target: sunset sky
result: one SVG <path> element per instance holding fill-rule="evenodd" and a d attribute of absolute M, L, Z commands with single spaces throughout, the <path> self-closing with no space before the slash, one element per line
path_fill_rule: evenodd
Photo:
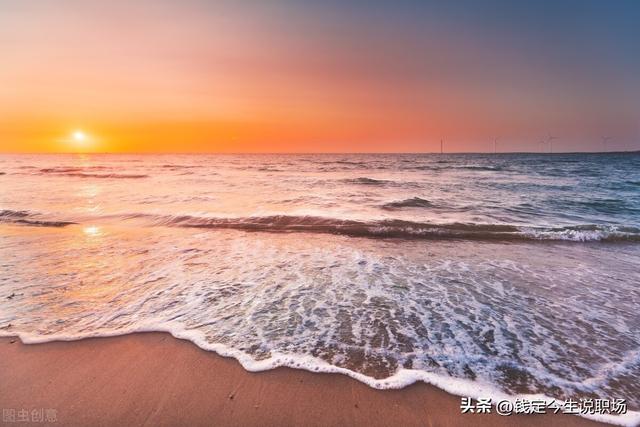
<path fill-rule="evenodd" d="M 130 1 L 0 0 L 0 152 L 104 151 L 109 152 L 321 152 L 439 151 L 441 138 L 449 151 L 489 151 L 496 136 L 502 150 L 539 151 L 539 140 L 552 133 L 560 150 L 640 149 L 640 1 L 474 1 L 439 2 L 417 1 Z M 605 148 L 601 137 L 605 135 L 613 137 Z M 79 130 L 87 137 L 72 137 Z"/>

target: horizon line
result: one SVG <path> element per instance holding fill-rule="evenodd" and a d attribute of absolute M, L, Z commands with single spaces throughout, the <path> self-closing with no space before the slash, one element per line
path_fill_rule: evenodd
<path fill-rule="evenodd" d="M 322 152 L 305 151 L 295 152 L 222 152 L 207 151 L 197 152 L 109 152 L 44 152 L 0 152 L 0 155 L 273 155 L 277 154 L 284 155 L 333 155 L 340 154 L 344 155 L 351 154 L 383 155 L 394 154 L 428 154 L 439 155 L 472 154 L 500 155 L 503 154 L 531 154 L 546 155 L 569 154 L 607 154 L 640 153 L 640 149 L 632 150 L 596 151 L 560 151 L 556 152 L 522 151 L 503 151 L 499 152 L 487 151 L 460 151 L 452 152 L 426 151 L 407 151 L 403 152 L 399 151 L 351 152 L 332 151 Z"/>

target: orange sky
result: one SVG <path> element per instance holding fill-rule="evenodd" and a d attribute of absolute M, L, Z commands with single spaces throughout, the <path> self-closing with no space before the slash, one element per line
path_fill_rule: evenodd
<path fill-rule="evenodd" d="M 605 67 L 585 67 L 582 61 L 601 51 L 577 53 L 568 60 L 540 40 L 491 33 L 490 22 L 465 21 L 451 12 L 424 10 L 411 2 L 379 11 L 374 4 L 369 9 L 301 2 L 162 1 L 122 2 L 10 0 L 2 3 L 0 17 L 0 152 L 61 152 L 78 151 L 141 152 L 316 152 L 437 151 L 442 137 L 451 151 L 487 151 L 494 136 L 513 143 L 513 150 L 537 150 L 537 141 L 549 132 L 562 135 L 569 149 L 594 149 L 604 134 L 628 141 L 638 136 L 637 89 L 629 90 L 629 64 L 615 64 Z M 89 137 L 82 145 L 69 139 L 73 130 L 82 129 Z"/>

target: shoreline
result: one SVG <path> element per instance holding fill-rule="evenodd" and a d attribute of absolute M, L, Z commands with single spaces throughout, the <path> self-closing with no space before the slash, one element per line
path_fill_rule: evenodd
<path fill-rule="evenodd" d="M 448 393 L 432 385 L 420 382 L 401 389 L 377 390 L 345 375 L 328 373 L 315 373 L 303 370 L 283 367 L 255 373 L 244 370 L 238 361 L 201 349 L 189 341 L 175 338 L 165 332 L 141 332 L 121 336 L 31 344 L 23 344 L 18 337 L 0 337 L 0 408 L 26 411 L 51 409 L 55 411 L 57 425 L 212 425 L 344 425 L 404 425 L 555 426 L 587 426 L 606 425 L 572 415 L 561 414 L 500 416 L 496 414 L 460 414 L 460 397 Z"/>

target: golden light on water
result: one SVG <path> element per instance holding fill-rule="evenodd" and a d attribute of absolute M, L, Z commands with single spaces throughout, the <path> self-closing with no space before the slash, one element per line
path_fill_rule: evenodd
<path fill-rule="evenodd" d="M 87 235 L 87 236 L 91 236 L 91 237 L 100 235 L 101 233 L 100 227 L 94 226 L 88 226 L 83 228 L 83 233 Z"/>

